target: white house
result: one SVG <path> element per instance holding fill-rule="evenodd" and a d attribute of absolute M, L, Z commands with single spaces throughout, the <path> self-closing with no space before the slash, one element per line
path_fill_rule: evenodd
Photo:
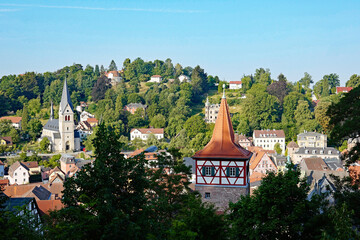
<path fill-rule="evenodd" d="M 190 82 L 190 78 L 187 76 L 183 74 L 178 77 L 178 78 L 181 83 L 184 82 Z"/>
<path fill-rule="evenodd" d="M 240 81 L 230 81 L 229 84 L 229 89 L 241 89 L 242 87 L 242 82 Z"/>
<path fill-rule="evenodd" d="M 92 118 L 96 117 L 94 115 L 89 113 L 90 112 L 83 111 L 80 115 L 80 119 L 81 123 L 83 121 L 87 121 L 88 118 Z"/>
<path fill-rule="evenodd" d="M 150 80 L 147 82 L 153 82 L 160 83 L 162 80 L 162 76 L 158 75 L 154 75 L 152 76 L 151 76 Z"/>
<path fill-rule="evenodd" d="M 136 129 L 132 129 L 130 133 L 130 140 L 135 140 L 133 139 L 138 138 L 142 140 L 147 140 L 152 133 L 157 139 L 161 139 L 164 138 L 164 129 L 162 128 L 138 128 Z"/>
<path fill-rule="evenodd" d="M 9 185 L 16 184 L 20 185 L 29 183 L 29 178 L 30 176 L 29 169 L 19 161 L 16 162 L 10 166 L 8 173 L 8 175 L 4 175 L 5 179 L 9 179 Z"/>
<path fill-rule="evenodd" d="M 3 120 L 10 120 L 12 124 L 12 126 L 16 128 L 17 129 L 21 129 L 21 123 L 22 117 L 10 116 L 3 116 L 5 117 L 1 117 L 0 120 L 0 121 Z"/>
<path fill-rule="evenodd" d="M 266 150 L 274 150 L 275 143 L 279 143 L 282 150 L 282 154 L 286 153 L 285 152 L 285 134 L 283 130 L 277 130 L 273 129 L 273 130 L 268 129 L 266 130 L 254 130 L 253 135 L 253 142 L 254 146 L 258 146 L 261 147 Z"/>
<path fill-rule="evenodd" d="M 105 75 L 107 77 L 110 79 L 110 83 L 113 87 L 114 86 L 120 82 L 121 81 L 121 77 L 118 71 L 108 71 L 110 72 L 106 72 Z"/>

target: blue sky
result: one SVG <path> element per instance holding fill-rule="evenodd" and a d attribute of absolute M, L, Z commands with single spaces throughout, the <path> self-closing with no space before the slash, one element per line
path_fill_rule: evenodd
<path fill-rule="evenodd" d="M 52 71 L 74 63 L 108 66 L 113 58 L 120 68 L 125 58 L 134 59 L 138 57 L 148 60 L 172 58 L 174 65 L 178 62 L 184 66 L 200 65 L 207 72 L 226 80 L 239 80 L 243 74 L 252 74 L 258 67 L 270 68 L 274 79 L 282 72 L 291 81 L 297 81 L 302 77 L 304 72 L 310 73 L 315 81 L 320 80 L 324 74 L 335 73 L 339 74 L 343 86 L 352 74 L 360 74 L 360 1 L 238 1 L 169 1 L 97 1 L 93 0 L 85 1 L 74 0 L 70 1 L 34 1 L 0 0 L 0 75 L 17 74 L 29 71 L 43 72 Z"/>

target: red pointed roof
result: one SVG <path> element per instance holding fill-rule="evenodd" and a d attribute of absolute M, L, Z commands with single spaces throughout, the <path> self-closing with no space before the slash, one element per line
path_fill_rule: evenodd
<path fill-rule="evenodd" d="M 196 152 L 193 158 L 196 159 L 240 159 L 245 160 L 250 159 L 252 153 L 241 147 L 241 146 L 234 142 L 234 133 L 231 121 L 228 105 L 225 97 L 223 97 L 221 101 L 220 107 L 214 129 L 212 137 L 210 141 L 203 149 Z"/>

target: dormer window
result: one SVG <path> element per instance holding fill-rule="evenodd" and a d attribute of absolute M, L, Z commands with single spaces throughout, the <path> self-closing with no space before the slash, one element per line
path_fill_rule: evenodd
<path fill-rule="evenodd" d="M 330 150 L 329 149 L 328 154 L 332 154 L 332 151 Z"/>

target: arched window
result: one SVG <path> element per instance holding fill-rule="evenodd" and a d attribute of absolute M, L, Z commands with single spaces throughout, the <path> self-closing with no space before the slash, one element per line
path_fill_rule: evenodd
<path fill-rule="evenodd" d="M 68 118 L 67 114 L 65 117 L 65 121 L 67 121 L 67 116 Z"/>

